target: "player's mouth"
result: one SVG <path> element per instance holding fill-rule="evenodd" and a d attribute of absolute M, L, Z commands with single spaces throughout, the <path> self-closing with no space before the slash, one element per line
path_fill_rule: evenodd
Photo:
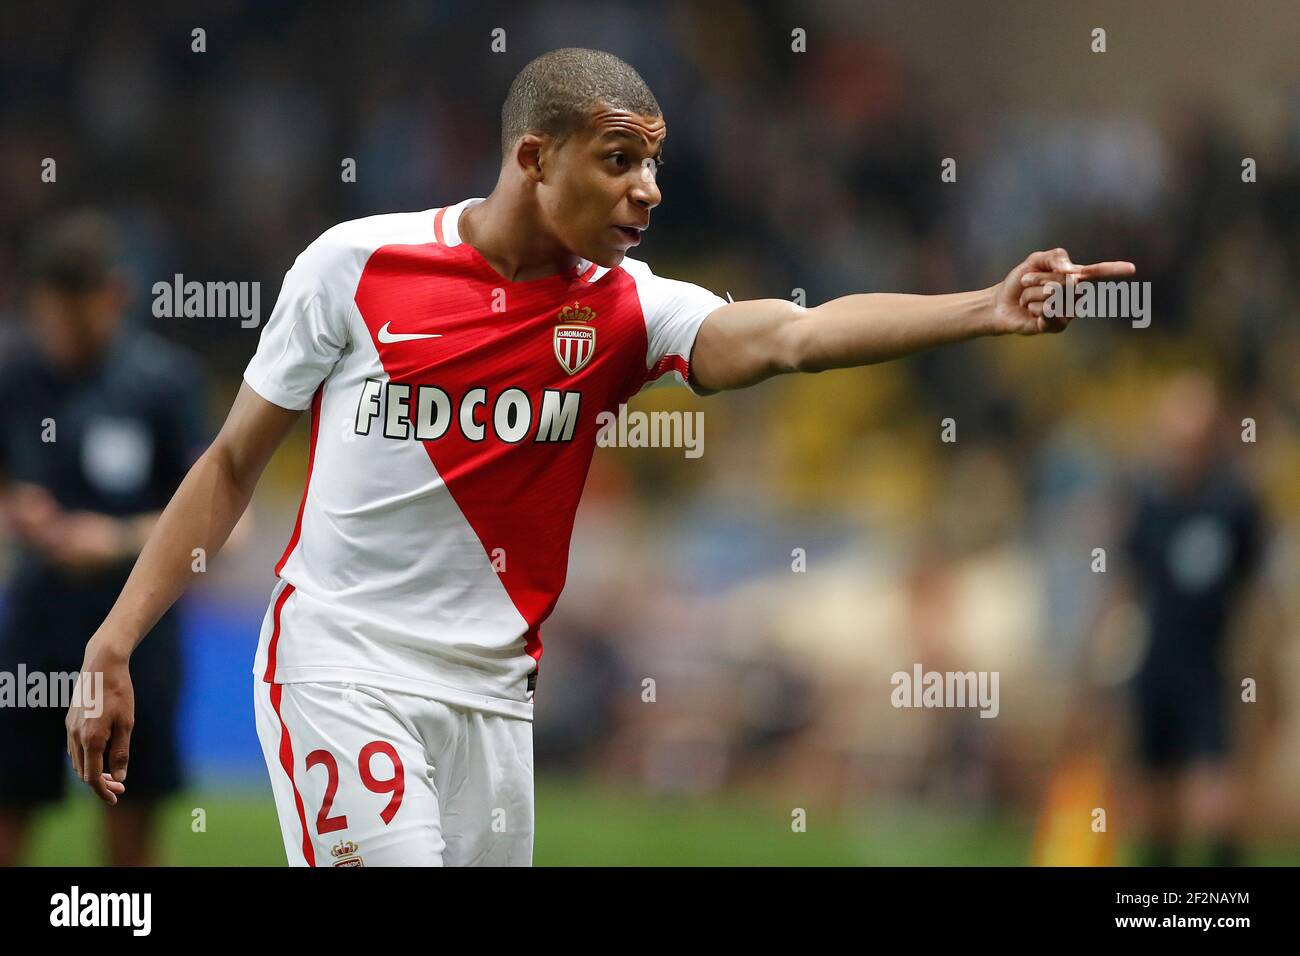
<path fill-rule="evenodd" d="M 618 225 L 614 227 L 624 238 L 627 242 L 629 246 L 636 246 L 641 242 L 642 229 L 640 228 Z"/>

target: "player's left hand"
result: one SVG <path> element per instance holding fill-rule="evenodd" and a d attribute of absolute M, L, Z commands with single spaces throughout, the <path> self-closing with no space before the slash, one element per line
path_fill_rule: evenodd
<path fill-rule="evenodd" d="M 134 696 L 127 655 L 117 652 L 101 631 L 88 642 L 73 700 L 65 718 L 68 752 L 76 772 L 103 802 L 114 806 L 125 791 L 131 736 L 135 719 Z M 96 674 L 101 680 L 96 684 Z"/>
<path fill-rule="evenodd" d="M 1071 322 L 1068 316 L 1049 316 L 1044 314 L 1044 303 L 1052 291 L 1050 283 L 1065 284 L 1068 278 L 1075 282 L 1133 275 L 1136 271 L 1134 264 L 1126 261 L 1113 261 L 1084 265 L 1073 263 L 1066 249 L 1057 248 L 1033 253 L 1011 271 L 995 291 L 994 320 L 997 332 L 1029 335 L 1062 331 Z"/>

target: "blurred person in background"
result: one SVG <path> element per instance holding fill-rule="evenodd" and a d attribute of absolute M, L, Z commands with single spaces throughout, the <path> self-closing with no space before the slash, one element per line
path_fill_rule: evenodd
<path fill-rule="evenodd" d="M 1226 669 L 1227 635 L 1259 572 L 1265 530 L 1258 497 L 1225 455 L 1227 426 L 1218 389 L 1207 376 L 1183 372 L 1164 388 L 1154 413 L 1155 438 L 1160 444 L 1160 468 L 1139 488 L 1125 539 L 1125 553 L 1132 565 L 1129 577 L 1147 622 L 1148 642 L 1133 683 L 1140 778 L 1148 828 L 1147 865 L 1174 865 L 1185 837 L 1206 843 L 1214 866 L 1239 863 L 1242 817 L 1225 704 L 1236 683 Z"/>
<path fill-rule="evenodd" d="M 77 212 L 52 221 L 33 245 L 26 308 L 30 329 L 0 359 L 0 514 L 18 552 L 0 625 L 0 672 L 77 673 L 86 640 L 111 608 L 162 507 L 210 440 L 203 375 L 191 355 L 125 322 L 131 294 L 118 262 L 118 240 L 111 221 L 96 212 Z M 181 679 L 180 615 L 174 608 L 162 616 L 133 665 L 136 712 L 131 770 L 134 800 L 106 816 L 107 858 L 112 865 L 154 864 L 153 830 L 159 801 L 182 786 L 182 771 L 174 734 Z M 35 809 L 62 797 L 66 774 L 64 707 L 53 701 L 42 707 L 0 707 L 0 865 L 19 862 Z"/>

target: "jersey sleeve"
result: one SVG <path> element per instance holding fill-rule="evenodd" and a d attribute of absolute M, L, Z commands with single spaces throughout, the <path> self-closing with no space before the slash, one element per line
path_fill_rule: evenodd
<path fill-rule="evenodd" d="M 331 281 L 331 273 L 346 267 L 346 256 L 331 229 L 306 248 L 287 272 L 271 316 L 263 328 L 257 350 L 245 370 L 243 379 L 264 399 L 287 409 L 302 410 L 310 406 L 315 391 L 329 374 L 349 343 L 347 317 L 352 305 L 350 298 L 340 292 L 338 282 Z"/>
<path fill-rule="evenodd" d="M 713 393 L 690 382 L 690 357 L 698 330 L 710 313 L 729 302 L 706 288 L 684 281 L 656 276 L 645 263 L 636 262 L 633 267 L 647 330 L 646 377 L 642 387 L 652 387 L 665 382 L 684 383 L 697 394 L 705 395 Z"/>

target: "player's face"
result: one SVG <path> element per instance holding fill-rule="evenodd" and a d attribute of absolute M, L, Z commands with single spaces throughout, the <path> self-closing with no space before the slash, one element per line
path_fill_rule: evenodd
<path fill-rule="evenodd" d="M 666 129 L 663 118 L 646 116 L 606 107 L 594 108 L 587 126 L 571 135 L 554 154 L 552 188 L 543 192 L 547 218 L 557 238 L 574 254 L 605 267 L 613 267 L 621 261 L 628 249 L 640 243 L 640 234 L 649 224 L 651 211 L 662 199 L 656 180 L 658 164 Z"/>

